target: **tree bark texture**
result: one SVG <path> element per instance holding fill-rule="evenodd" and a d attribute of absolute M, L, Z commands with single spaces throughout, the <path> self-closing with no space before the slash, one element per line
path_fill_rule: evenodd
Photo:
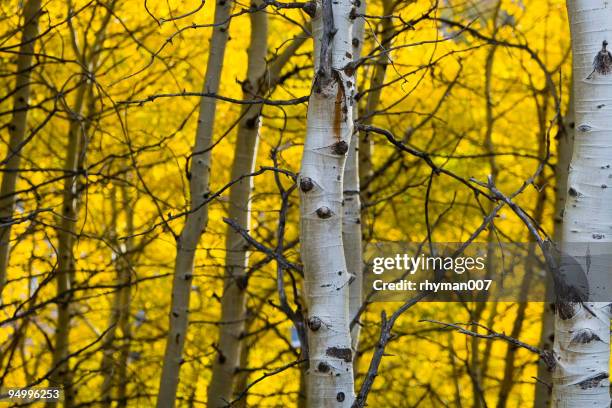
<path fill-rule="evenodd" d="M 612 111 L 604 108 L 612 105 L 612 77 L 605 68 L 606 58 L 601 58 L 607 53 L 606 44 L 612 37 L 612 8 L 605 0 L 571 0 L 567 2 L 570 23 L 573 57 L 573 85 L 575 129 L 574 145 L 568 180 L 568 195 L 564 211 L 562 252 L 566 255 L 592 259 L 585 256 L 587 251 L 611 253 L 612 243 L 612 190 L 606 187 L 610 184 L 612 157 Z M 610 305 L 606 302 L 593 302 L 593 295 L 584 302 L 572 302 L 564 298 L 556 304 L 554 350 L 556 362 L 553 378 L 552 407 L 557 408 L 600 407 L 610 407 L 609 383 L 610 335 Z M 610 265 L 600 262 L 595 257 L 593 263 L 586 261 L 582 266 L 590 290 L 594 291 L 610 277 Z"/>
<path fill-rule="evenodd" d="M 307 374 L 307 403 L 310 408 L 351 407 L 355 397 L 354 390 L 351 339 L 349 324 L 349 282 L 351 278 L 346 267 L 342 238 L 342 223 L 343 173 L 353 127 L 354 69 L 352 63 L 352 21 L 350 17 L 353 4 L 348 0 L 317 2 L 317 11 L 313 23 L 315 75 L 308 107 L 307 130 L 299 180 L 301 201 L 300 211 L 301 217 L 300 239 L 302 260 L 304 265 L 304 285 L 308 308 L 308 323 L 309 367 Z"/>
<path fill-rule="evenodd" d="M 211 162 L 211 151 L 216 109 L 216 98 L 201 98 L 194 149 L 191 156 L 190 175 L 190 188 L 191 202 L 185 224 L 178 239 L 169 318 L 169 327 L 164 356 L 157 406 L 159 408 L 174 408 L 179 380 L 179 374 L 187 331 L 189 307 L 195 255 L 201 235 L 206 227 L 208 219 L 208 207 L 206 203 L 209 193 L 209 185 Z M 203 92 L 218 93 L 226 45 L 228 40 L 229 18 L 233 2 L 229 0 L 220 0 L 215 6 L 214 28 L 210 42 L 209 54 L 203 88 Z"/>

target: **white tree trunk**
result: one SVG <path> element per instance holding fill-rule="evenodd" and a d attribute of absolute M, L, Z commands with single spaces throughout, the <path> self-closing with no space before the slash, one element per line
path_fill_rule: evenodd
<path fill-rule="evenodd" d="M 235 375 L 240 363 L 242 335 L 245 330 L 247 271 L 249 256 L 247 243 L 235 229 L 228 226 L 226 237 L 226 250 L 224 286 L 221 304 L 221 315 L 219 329 L 219 340 L 217 346 L 217 356 L 214 360 L 211 380 L 208 390 L 208 407 L 223 407 L 231 400 Z M 243 99 L 248 100 L 261 95 L 260 85 L 264 84 L 266 67 L 268 19 L 266 11 L 250 13 L 251 25 L 251 39 L 248 55 L 247 77 L 243 85 Z M 244 105 L 241 114 L 231 175 L 231 181 L 253 171 L 256 161 L 262 105 Z M 230 196 L 228 218 L 235 220 L 245 231 L 250 229 L 250 197 L 253 185 L 253 179 L 249 177 L 238 182 L 230 188 Z M 259 1 L 252 4 L 259 7 Z"/>
<path fill-rule="evenodd" d="M 191 201 L 190 210 L 181 233 L 177 241 L 177 250 L 173 283 L 171 305 L 169 316 L 169 326 L 157 404 L 158 408 L 174 408 L 179 380 L 179 373 L 182 362 L 182 355 L 187 331 L 189 306 L 195 254 L 200 237 L 207 224 L 208 218 L 208 206 L 203 204 L 208 197 L 211 160 L 211 148 L 216 108 L 216 98 L 201 98 L 200 109 L 195 144 L 193 151 L 190 170 L 191 174 L 190 187 Z M 221 0 L 215 4 L 214 30 L 211 39 L 203 92 L 218 92 L 226 46 L 228 38 L 229 18 L 232 4 L 231 0 Z"/>
<path fill-rule="evenodd" d="M 354 391 L 351 341 L 349 323 L 348 283 L 350 279 L 345 263 L 342 240 L 342 210 L 343 172 L 353 126 L 352 119 L 354 83 L 352 60 L 352 23 L 350 16 L 352 5 L 351 0 L 324 0 L 317 3 L 317 12 L 313 22 L 315 77 L 308 107 L 307 130 L 300 174 L 301 218 L 300 238 L 302 259 L 304 266 L 304 287 L 308 305 L 308 323 L 309 367 L 307 374 L 307 403 L 310 408 L 351 407 L 355 397 Z"/>
<path fill-rule="evenodd" d="M 600 64 L 599 69 L 594 71 L 593 60 L 601 52 L 604 40 L 612 41 L 612 7 L 606 0 L 572 0 L 567 2 L 570 19 L 573 55 L 574 112 L 576 128 L 573 153 L 568 180 L 568 195 L 564 215 L 562 250 L 568 255 L 585 257 L 586 244 L 591 244 L 598 254 L 604 251 L 611 254 L 612 240 L 612 188 L 609 189 L 612 160 L 612 97 L 612 75 Z M 609 407 L 610 308 L 608 303 L 590 302 L 585 304 L 567 303 L 556 304 L 554 351 L 557 363 L 553 375 L 552 407 L 557 408 Z M 610 265 L 593 261 L 589 266 L 583 265 L 590 288 L 593 292 L 600 281 L 610 276 Z M 599 60 L 605 62 L 612 63 L 612 57 Z"/>
<path fill-rule="evenodd" d="M 555 193 L 554 216 L 554 228 L 553 235 L 555 243 L 560 244 L 563 238 L 563 216 L 567 194 L 567 183 L 568 173 L 572 152 L 575 125 L 573 114 L 573 95 L 570 95 L 567 114 L 564 120 L 564 128 L 558 136 L 557 149 L 557 162 L 555 166 Z M 535 385 L 534 408 L 546 408 L 550 406 L 551 396 L 551 390 L 548 385 L 552 385 L 552 373 L 545 361 L 539 360 L 537 376 L 538 380 Z M 554 304 L 545 303 L 542 318 L 542 325 L 539 344 L 539 349 L 549 351 L 553 350 L 554 334 Z M 546 298 L 549 299 L 553 292 L 553 281 L 549 275 L 546 282 Z"/>
<path fill-rule="evenodd" d="M 353 278 L 349 285 L 349 311 L 350 323 L 356 318 L 362 305 L 363 297 L 363 266 L 361 216 L 360 183 L 359 176 L 359 131 L 353 130 L 349 145 L 349 149 L 344 172 L 343 201 L 342 236 L 347 269 L 349 273 Z M 360 57 L 363 43 L 365 20 L 362 16 L 353 21 L 352 42 L 353 61 L 358 61 Z M 356 323 L 351 330 L 352 349 L 355 353 L 358 347 L 361 324 Z M 366 9 L 365 0 L 358 2 L 357 13 L 364 14 Z M 353 109 L 353 120 L 357 120 L 358 112 L 356 105 Z"/>
<path fill-rule="evenodd" d="M 21 41 L 17 62 L 16 80 L 13 107 L 14 111 L 8 127 L 9 131 L 9 141 L 0 191 L 0 221 L 6 224 L 12 217 L 16 199 L 15 190 L 21 158 L 21 146 L 25 138 L 28 112 L 28 105 L 30 93 L 30 80 L 35 40 L 38 34 L 38 22 L 41 11 L 41 0 L 28 0 L 24 7 L 24 18 Z M 11 226 L 0 227 L 0 306 L 2 302 L 2 292 L 6 281 L 10 244 Z"/>

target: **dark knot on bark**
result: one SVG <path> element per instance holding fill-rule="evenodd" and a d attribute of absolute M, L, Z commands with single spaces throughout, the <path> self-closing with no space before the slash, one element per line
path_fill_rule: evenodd
<path fill-rule="evenodd" d="M 324 206 L 317 209 L 316 212 L 319 218 L 326 219 L 331 217 L 332 216 L 332 212 L 330 208 Z"/>
<path fill-rule="evenodd" d="M 300 181 L 300 189 L 304 192 L 308 192 L 312 190 L 314 186 L 314 184 L 311 178 L 307 177 L 303 177 Z"/>
<path fill-rule="evenodd" d="M 603 75 L 609 75 L 612 71 L 612 55 L 607 49 L 608 42 L 605 39 L 602 44 L 602 49 L 598 53 L 595 58 L 593 62 L 593 66 L 594 72 Z"/>
<path fill-rule="evenodd" d="M 320 319 L 318 317 L 314 316 L 314 317 L 309 318 L 307 323 L 309 328 L 313 331 L 316 331 L 320 329 L 322 323 Z"/>
<path fill-rule="evenodd" d="M 347 153 L 348 149 L 348 143 L 342 140 L 335 143 L 332 148 L 332 152 L 337 155 L 343 155 Z"/>

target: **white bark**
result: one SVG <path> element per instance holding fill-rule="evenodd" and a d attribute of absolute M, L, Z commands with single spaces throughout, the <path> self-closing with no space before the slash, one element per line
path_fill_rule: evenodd
<path fill-rule="evenodd" d="M 236 385 L 236 370 L 248 353 L 241 350 L 243 341 L 241 335 L 245 329 L 246 313 L 246 288 L 247 280 L 246 271 L 248 266 L 249 254 L 245 240 L 232 228 L 228 227 L 226 235 L 226 273 L 222 300 L 220 333 L 217 347 L 218 354 L 213 364 L 212 378 L 208 388 L 208 406 L 226 406 L 231 397 L 231 391 L 240 392 L 245 388 Z M 263 11 L 250 14 L 252 27 L 250 47 L 248 51 L 247 79 L 244 84 L 243 100 L 266 96 L 277 85 L 282 69 L 305 41 L 305 35 L 295 38 L 277 58 L 267 67 L 266 63 L 267 49 L 267 14 Z M 262 105 L 245 105 L 241 114 L 236 145 L 236 150 L 231 175 L 232 180 L 253 171 L 256 161 L 258 140 L 262 117 L 261 113 Z M 228 217 L 234 220 L 245 230 L 250 229 L 250 197 L 253 187 L 253 180 L 249 178 L 238 182 L 230 188 L 229 212 Z M 240 379 L 246 381 L 249 373 L 245 373 Z M 246 398 L 242 398 L 237 404 L 246 404 Z"/>
<path fill-rule="evenodd" d="M 342 236 L 347 269 L 349 273 L 353 278 L 349 285 L 349 312 L 350 322 L 354 321 L 358 314 L 362 305 L 363 279 L 363 266 L 361 216 L 360 183 L 359 176 L 359 131 L 353 130 L 349 145 L 349 149 L 344 172 L 343 201 Z M 353 21 L 352 42 L 352 50 L 353 60 L 357 61 L 360 57 L 363 43 L 365 19 L 360 17 Z M 352 347 L 354 352 L 358 350 L 359 337 L 361 325 L 356 322 L 351 330 Z M 357 14 L 364 14 L 366 9 L 365 0 L 358 0 L 357 7 Z M 353 113 L 353 121 L 358 118 L 358 109 L 354 106 Z"/>
<path fill-rule="evenodd" d="M 24 18 L 21 41 L 17 63 L 16 80 L 13 107 L 14 111 L 8 127 L 9 131 L 9 141 L 0 191 L 0 220 L 11 220 L 16 200 L 15 191 L 21 157 L 20 149 L 25 137 L 28 112 L 28 105 L 30 93 L 30 80 L 35 40 L 38 35 L 38 22 L 41 11 L 41 0 L 28 0 L 24 7 Z M 1 296 L 6 281 L 10 244 L 11 225 L 0 228 L 0 306 L 2 302 Z"/>
<path fill-rule="evenodd" d="M 301 221 L 300 239 L 302 259 L 304 266 L 304 285 L 308 306 L 308 322 L 309 368 L 307 374 L 307 403 L 310 408 L 351 407 L 355 397 L 354 391 L 351 340 L 349 326 L 348 284 L 350 277 L 345 264 L 342 240 L 342 209 L 343 171 L 353 126 L 352 120 L 354 81 L 352 63 L 352 22 L 349 16 L 352 6 L 349 0 L 317 2 L 317 12 L 313 22 L 315 77 L 308 107 L 307 132 L 300 171 Z"/>
<path fill-rule="evenodd" d="M 573 97 L 571 94 L 568 106 L 568 112 L 564 120 L 564 129 L 559 132 L 557 146 L 557 162 L 555 166 L 555 194 L 554 217 L 554 228 L 553 235 L 555 243 L 560 244 L 563 238 L 563 216 L 567 194 L 567 178 L 572 152 L 575 125 L 573 114 Z M 544 361 L 538 360 L 538 380 L 535 385 L 534 408 L 545 408 L 550 406 L 551 396 L 551 390 L 546 384 L 552 384 L 552 372 Z M 554 304 L 545 303 L 542 318 L 542 325 L 539 344 L 539 349 L 549 351 L 553 350 L 554 334 Z M 553 293 L 553 279 L 548 275 L 546 283 L 546 299 L 550 299 Z"/>
<path fill-rule="evenodd" d="M 569 0 L 567 4 L 570 18 L 573 55 L 574 113 L 576 128 L 573 153 L 568 180 L 568 195 L 564 215 L 562 250 L 568 255 L 584 257 L 587 244 L 591 245 L 593 251 L 611 253 L 612 243 L 612 189 L 606 187 L 610 182 L 612 158 L 612 92 L 612 75 L 593 71 L 593 60 L 602 48 L 602 42 L 612 40 L 612 9 L 606 0 Z M 556 408 L 609 407 L 610 308 L 608 303 L 590 302 L 585 304 L 569 303 L 558 304 L 555 325 L 554 351 L 557 362 L 553 376 L 552 406 Z M 591 290 L 596 290 L 596 285 L 610 276 L 610 266 L 599 262 L 593 262 L 588 269 L 587 279 Z"/>
<path fill-rule="evenodd" d="M 189 306 L 195 254 L 200 237 L 207 224 L 208 218 L 208 206 L 203 204 L 208 197 L 211 160 L 211 148 L 216 108 L 216 98 L 201 98 L 200 109 L 195 144 L 191 161 L 191 169 L 190 191 L 191 197 L 190 210 L 181 233 L 177 241 L 177 251 L 172 291 L 172 297 L 169 318 L 169 326 L 157 404 L 157 408 L 171 408 L 175 405 L 182 355 L 187 331 Z M 221 0 L 215 4 L 214 30 L 211 39 L 203 92 L 218 92 L 227 40 L 228 40 L 229 18 L 232 4 L 231 0 Z"/>
<path fill-rule="evenodd" d="M 226 250 L 224 286 L 221 304 L 221 314 L 216 357 L 213 364 L 212 377 L 208 390 L 208 407 L 223 407 L 231 400 L 235 375 L 240 365 L 241 348 L 243 342 L 241 337 L 245 329 L 247 272 L 249 257 L 248 246 L 244 239 L 235 229 L 228 226 L 226 237 Z M 266 96 L 261 94 L 264 81 L 266 68 L 268 19 L 265 11 L 250 13 L 251 25 L 251 39 L 248 55 L 247 79 L 243 84 L 243 99 L 247 100 L 259 96 Z M 244 105 L 241 114 L 231 175 L 231 181 L 253 171 L 256 161 L 262 105 Z M 238 182 L 230 188 L 230 196 L 228 218 L 235 220 L 245 231 L 250 229 L 250 196 L 253 186 L 253 179 L 249 177 Z M 257 1 L 253 5 L 261 5 Z"/>

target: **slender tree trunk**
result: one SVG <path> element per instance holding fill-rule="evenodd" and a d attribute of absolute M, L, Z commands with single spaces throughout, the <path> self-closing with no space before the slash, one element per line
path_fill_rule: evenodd
<path fill-rule="evenodd" d="M 393 39 L 395 35 L 394 20 L 390 18 L 383 18 L 381 25 L 380 55 L 376 59 L 367 95 L 366 104 L 362 121 L 366 125 L 371 123 L 376 110 L 379 104 L 386 74 L 387 67 L 390 63 L 390 55 L 386 50 L 391 47 Z M 367 131 L 359 138 L 359 169 L 360 189 L 362 194 L 367 192 L 367 187 L 369 183 L 372 172 L 372 144 Z M 383 10 L 383 15 L 392 15 L 396 3 L 391 0 L 382 0 Z"/>
<path fill-rule="evenodd" d="M 16 199 L 15 190 L 21 158 L 21 151 L 26 132 L 30 89 L 30 80 L 35 40 L 38 35 L 38 22 L 41 11 L 41 0 L 27 0 L 24 7 L 24 22 L 21 41 L 17 63 L 16 80 L 12 118 L 8 126 L 9 132 L 9 143 L 6 156 L 4 160 L 5 165 L 0 190 L 0 219 L 4 223 L 10 222 L 13 214 Z M 0 227 L 0 306 L 2 302 L 2 292 L 6 282 L 10 243 L 11 225 Z"/>
<path fill-rule="evenodd" d="M 235 377 L 234 384 L 233 394 L 237 395 L 247 388 L 249 381 L 250 373 L 246 370 L 242 370 L 237 373 Z M 240 367 L 243 368 L 248 365 L 250 351 L 250 347 L 247 345 L 243 345 L 241 348 L 240 363 Z M 248 398 L 248 394 L 242 398 L 233 405 L 237 408 L 248 408 L 247 402 Z M 252 327 L 253 319 L 249 318 L 246 324 L 246 330 Z"/>
<path fill-rule="evenodd" d="M 359 174 L 359 132 L 354 129 L 352 133 L 344 173 L 343 207 L 344 211 L 342 221 L 342 236 L 347 269 L 352 278 L 349 287 L 349 315 L 351 323 L 357 317 L 363 301 L 363 266 L 361 216 L 361 208 Z M 356 61 L 360 58 L 364 34 L 364 17 L 353 20 L 352 47 L 353 60 Z M 351 331 L 352 348 L 355 353 L 358 349 L 359 337 L 361 327 L 359 323 L 355 323 Z M 364 14 L 366 7 L 365 0 L 358 2 L 357 13 Z M 358 110 L 355 106 L 353 110 L 353 120 L 356 121 L 358 116 Z"/>
<path fill-rule="evenodd" d="M 127 238 L 125 241 L 125 251 L 123 254 L 122 282 L 123 286 L 120 290 L 121 300 L 120 300 L 118 325 L 122 335 L 119 358 L 117 365 L 117 373 L 115 377 L 117 384 L 117 407 L 122 408 L 127 406 L 127 386 L 129 381 L 128 364 L 131 342 L 131 325 L 130 321 L 132 281 L 132 260 L 134 256 L 134 245 L 133 238 Z M 122 194 L 123 206 L 125 210 L 126 222 L 126 236 L 131 237 L 135 234 L 134 219 L 134 207 L 135 203 L 131 200 L 127 186 L 123 185 L 121 189 Z"/>
<path fill-rule="evenodd" d="M 516 314 L 510 334 L 511 338 L 519 338 L 521 334 L 526 315 L 528 304 L 526 297 L 536 272 L 536 263 L 535 259 L 537 248 L 535 241 L 528 244 L 528 253 L 525 268 L 525 273 L 522 279 Z M 519 348 L 511 344 L 507 344 L 506 353 L 504 359 L 504 372 L 498 395 L 497 408 L 505 408 L 508 403 L 508 399 L 515 384 L 515 374 L 516 370 L 515 363 L 516 355 Z M 538 138 L 539 142 L 538 157 L 544 160 L 546 153 L 546 136 L 548 129 L 547 117 L 548 111 L 548 100 L 544 99 L 543 103 L 539 104 L 537 100 L 537 94 L 533 96 L 538 106 L 538 113 L 539 131 Z M 543 188 L 538 194 L 532 218 L 539 226 L 542 222 L 547 202 L 547 191 L 544 187 L 547 183 L 547 178 L 544 172 L 541 172 L 535 184 Z M 530 232 L 528 235 L 528 241 L 531 236 Z"/>
<path fill-rule="evenodd" d="M 558 245 L 563 241 L 563 216 L 567 192 L 567 181 L 569 166 L 571 158 L 574 135 L 573 96 L 571 94 L 567 112 L 564 122 L 564 128 L 559 131 L 557 143 L 557 162 L 555 166 L 555 190 L 554 219 L 554 242 Z M 541 358 L 538 362 L 537 380 L 535 388 L 534 408 L 545 408 L 550 407 L 552 379 L 552 372 Z M 545 303 L 542 318 L 542 325 L 539 344 L 540 350 L 552 351 L 554 339 L 554 305 L 550 303 Z M 546 299 L 550 299 L 553 292 L 553 283 L 551 277 L 547 275 L 546 288 Z"/>
<path fill-rule="evenodd" d="M 200 108 L 195 145 L 191 156 L 190 183 L 191 205 L 183 229 L 177 240 L 177 251 L 172 289 L 172 297 L 169 318 L 169 327 L 165 350 L 157 404 L 158 408 L 174 408 L 179 380 L 179 374 L 187 331 L 189 306 L 195 254 L 200 237 L 207 224 L 208 218 L 208 206 L 204 204 L 208 196 L 211 161 L 211 149 L 216 107 L 216 98 L 202 98 Z M 231 0 L 220 0 L 215 7 L 214 27 L 211 40 L 203 91 L 214 93 L 218 92 L 226 46 L 228 40 L 229 20 L 232 4 Z"/>
<path fill-rule="evenodd" d="M 114 296 L 112 309 L 109 319 L 109 328 L 103 343 L 103 356 L 100 371 L 104 378 L 101 390 L 101 405 L 110 407 L 113 400 L 113 387 L 116 387 L 116 399 L 119 406 L 125 398 L 125 386 L 127 378 L 127 361 L 128 353 L 124 352 L 126 347 L 129 349 L 130 334 L 129 317 L 131 298 L 131 258 L 133 249 L 134 219 L 134 213 L 126 186 L 121 186 L 122 199 L 118 202 L 117 187 L 113 188 L 112 197 L 113 215 L 112 228 L 113 234 L 112 241 L 114 246 L 118 251 L 115 256 L 116 280 L 117 289 Z M 125 235 L 129 238 L 120 242 L 115 239 L 120 233 L 117 227 L 117 221 L 121 213 L 125 212 L 126 226 Z M 117 351 L 119 351 L 118 359 L 114 357 Z M 122 211 L 117 206 L 121 202 Z M 119 331 L 122 337 L 118 338 Z"/>
<path fill-rule="evenodd" d="M 249 354 L 241 351 L 242 335 L 245 329 L 246 309 L 246 287 L 248 280 L 246 273 L 249 256 L 247 245 L 242 236 L 229 226 L 226 233 L 226 273 L 224 283 L 224 291 L 221 303 L 220 334 L 217 349 L 219 354 L 213 365 L 212 379 L 208 390 L 209 406 L 225 406 L 231 398 L 232 390 L 243 391 L 234 386 L 236 370 L 241 364 L 241 357 Z M 297 37 L 266 69 L 267 43 L 267 15 L 265 11 L 251 13 L 251 42 L 248 52 L 247 78 L 243 84 L 243 99 L 247 100 L 257 97 L 262 97 L 273 90 L 278 82 L 282 69 L 305 40 L 306 36 Z M 261 118 L 262 105 L 245 105 L 241 113 L 234 160 L 231 173 L 232 180 L 253 171 L 255 166 Z M 229 218 L 234 219 L 243 229 L 248 230 L 250 225 L 250 197 L 253 186 L 252 178 L 241 180 L 230 188 Z M 244 403 L 245 398 L 239 403 Z"/>
<path fill-rule="evenodd" d="M 369 86 L 367 90 L 365 107 L 362 112 L 360 122 L 365 125 L 371 124 L 379 104 L 384 85 L 387 68 L 391 62 L 391 56 L 388 50 L 391 46 L 395 34 L 394 19 L 388 18 L 382 18 L 381 29 L 379 44 L 379 54 L 375 61 Z M 372 179 L 372 161 L 373 147 L 369 132 L 362 132 L 359 137 L 358 159 L 360 199 L 367 202 L 370 197 L 369 192 Z M 368 213 L 364 211 L 362 219 L 362 235 L 365 242 L 368 242 L 372 232 L 371 230 L 373 223 L 368 220 Z M 383 15 L 388 16 L 393 14 L 393 11 L 397 3 L 391 0 L 382 0 Z"/>
<path fill-rule="evenodd" d="M 234 228 L 228 227 L 226 234 L 226 250 L 224 286 L 221 302 L 221 316 L 219 328 L 219 339 L 216 350 L 218 354 L 213 363 L 212 377 L 208 390 L 208 407 L 225 407 L 231 401 L 235 375 L 240 365 L 242 337 L 245 328 L 246 312 L 246 291 L 248 279 L 246 272 L 249 257 L 248 246 L 243 237 Z M 231 175 L 232 181 L 253 171 L 255 166 L 261 118 L 262 105 L 244 105 L 241 114 Z M 263 82 L 266 69 L 268 18 L 265 11 L 250 13 L 251 25 L 251 40 L 248 52 L 248 62 L 247 77 L 243 85 L 243 99 L 247 100 L 256 97 L 259 93 L 259 84 Z M 234 220 L 247 231 L 250 225 L 250 196 L 253 184 L 252 178 L 246 178 L 233 185 L 230 189 L 229 211 L 228 217 Z M 257 1 L 253 5 L 261 5 Z"/>
<path fill-rule="evenodd" d="M 77 233 L 76 228 L 78 216 L 80 194 L 78 176 L 83 166 L 86 154 L 86 142 L 89 123 L 87 119 L 94 115 L 95 104 L 93 93 L 93 82 L 85 78 L 97 71 L 107 26 L 110 20 L 116 2 L 112 0 L 96 34 L 89 54 L 85 54 L 75 46 L 74 53 L 81 58 L 81 63 L 89 68 L 82 75 L 81 82 L 77 88 L 74 106 L 68 113 L 69 117 L 69 129 L 64 168 L 66 176 L 64 180 L 61 215 L 58 230 L 58 257 L 56 273 L 57 293 L 57 326 L 55 336 L 55 347 L 52 360 L 52 371 L 49 377 L 50 386 L 62 386 L 64 394 L 64 408 L 74 407 L 76 393 L 72 383 L 72 375 L 69 362 L 69 342 L 70 332 L 72 292 L 76 279 L 76 269 L 74 253 L 74 244 Z M 82 116 L 84 104 L 88 98 L 93 98 L 89 101 L 86 119 Z M 69 13 L 73 11 L 69 3 Z M 46 405 L 53 406 L 54 402 Z"/>
<path fill-rule="evenodd" d="M 392 41 L 395 34 L 393 19 L 385 18 L 381 24 L 380 55 L 376 58 L 369 84 L 365 106 L 360 115 L 360 122 L 365 125 L 371 124 L 380 102 L 387 68 L 390 63 L 390 55 L 386 50 L 391 47 Z M 369 197 L 368 188 L 372 180 L 372 155 L 373 147 L 368 132 L 363 132 L 351 138 L 351 143 L 356 139 L 355 147 L 350 149 L 347 164 L 348 170 L 345 170 L 346 184 L 351 185 L 355 176 L 348 173 L 356 166 L 352 164 L 355 159 L 351 157 L 357 149 L 357 174 L 359 186 L 359 208 L 363 197 L 367 201 Z M 358 286 L 363 286 L 363 282 L 356 281 L 351 283 L 350 294 L 350 310 L 351 322 L 355 315 L 355 308 L 361 305 L 362 299 L 355 296 L 360 290 Z M 371 234 L 368 221 L 367 212 L 362 213 L 360 208 L 359 215 L 360 223 L 358 227 L 361 232 L 360 253 L 362 253 L 362 246 L 364 241 L 367 243 Z M 383 15 L 392 15 L 396 3 L 390 0 L 382 0 Z M 357 342 L 352 344 L 355 350 L 358 346 L 358 338 L 360 327 L 357 323 L 352 329 L 352 340 Z M 355 371 L 359 365 L 360 354 L 356 353 L 354 360 Z M 360 23 L 357 19 L 354 23 L 353 36 L 359 28 Z M 347 257 L 347 267 L 354 268 L 353 259 Z M 356 52 L 361 50 L 352 49 L 355 54 L 354 59 L 358 58 Z M 347 222 L 348 215 L 344 215 L 343 223 Z M 361 49 L 364 35 L 358 45 Z M 353 202 L 348 204 L 356 207 L 357 203 Z M 365 0 L 361 0 L 363 7 L 365 7 Z M 359 262 L 363 264 L 363 259 L 354 262 Z M 355 252 L 351 247 L 348 251 Z M 357 105 L 353 109 L 358 110 Z M 363 278 L 361 274 L 357 278 Z"/>
<path fill-rule="evenodd" d="M 612 111 L 603 108 L 612 105 L 612 77 L 609 73 L 612 58 L 606 48 L 606 41 L 612 40 L 612 10 L 605 0 L 571 0 L 567 2 L 570 19 L 573 57 L 574 112 L 576 131 L 568 181 L 568 195 L 564 213 L 562 250 L 564 254 L 588 259 L 581 266 L 585 273 L 591 294 L 602 296 L 596 292 L 603 281 L 605 290 L 610 291 L 605 282 L 610 277 L 610 265 L 603 262 L 590 262 L 587 250 L 610 254 L 612 245 L 612 205 L 612 189 L 607 188 L 610 181 L 612 158 Z M 556 408 L 609 407 L 611 402 L 609 390 L 610 336 L 610 303 L 592 302 L 593 296 L 586 303 L 570 303 L 562 298 L 556 306 L 554 348 L 556 363 L 553 378 L 552 406 Z"/>
<path fill-rule="evenodd" d="M 114 296 L 109 318 L 108 326 L 109 328 L 104 338 L 102 345 L 102 351 L 103 355 L 100 369 L 100 373 L 103 377 L 100 396 L 101 405 L 107 407 L 111 406 L 112 398 L 111 392 L 113 383 L 114 358 L 116 335 L 120 318 L 122 295 L 120 288 L 123 282 L 122 263 L 121 254 L 115 251 L 115 268 L 117 276 L 115 280 L 117 287 Z M 112 215 L 109 241 L 111 242 L 114 248 L 120 248 L 116 239 L 118 235 L 117 221 L 120 215 L 117 200 L 117 187 L 113 185 L 110 199 L 111 203 Z"/>
<path fill-rule="evenodd" d="M 355 397 L 354 390 L 351 339 L 349 325 L 349 298 L 348 284 L 350 277 L 346 267 L 342 239 L 342 209 L 343 171 L 353 129 L 354 80 L 351 49 L 352 29 L 351 13 L 352 3 L 348 0 L 325 0 L 317 3 L 317 12 L 313 22 L 313 34 L 315 42 L 315 76 L 308 107 L 307 131 L 299 181 L 301 193 L 301 225 L 300 238 L 302 259 L 304 266 L 304 287 L 308 305 L 308 320 L 309 368 L 307 374 L 307 403 L 309 407 L 323 408 L 330 407 L 351 407 Z"/>
<path fill-rule="evenodd" d="M 88 87 L 83 83 L 77 90 L 75 104 L 71 115 L 64 169 L 67 175 L 64 181 L 61 217 L 58 233 L 58 259 L 56 272 L 58 317 L 52 366 L 54 370 L 50 376 L 50 385 L 55 386 L 62 386 L 64 393 L 64 406 L 69 407 L 74 406 L 74 392 L 68 358 L 72 295 L 71 291 L 75 278 L 75 262 L 73 250 L 75 239 L 78 210 L 78 167 L 79 155 L 81 151 L 82 129 L 81 116 L 83 104 Z"/>
<path fill-rule="evenodd" d="M 489 156 L 490 177 L 497 182 L 497 178 L 499 171 L 495 155 L 495 147 L 493 139 L 493 134 L 495 123 L 495 118 L 493 110 L 494 104 L 492 90 L 493 70 L 497 45 L 493 45 L 489 50 L 485 63 L 485 81 L 484 88 L 486 123 L 484 147 Z M 489 353 L 483 353 L 485 358 L 481 359 L 479 348 L 482 340 L 477 337 L 470 338 L 472 352 L 470 358 L 470 374 L 472 385 L 472 394 L 474 408 L 479 408 L 486 404 L 484 392 L 484 380 L 488 366 Z M 487 252 L 488 250 L 486 270 L 488 274 L 494 270 L 494 263 L 493 245 L 495 241 L 495 223 L 490 224 L 487 234 Z M 475 305 L 470 317 L 473 322 L 479 322 L 487 306 L 487 302 L 480 302 Z M 497 1 L 493 19 L 494 23 L 493 37 L 495 37 L 497 30 L 496 20 L 501 1 Z M 494 206 L 492 202 L 487 205 L 487 213 L 491 212 Z M 478 331 L 479 327 L 475 324 L 473 330 Z"/>

